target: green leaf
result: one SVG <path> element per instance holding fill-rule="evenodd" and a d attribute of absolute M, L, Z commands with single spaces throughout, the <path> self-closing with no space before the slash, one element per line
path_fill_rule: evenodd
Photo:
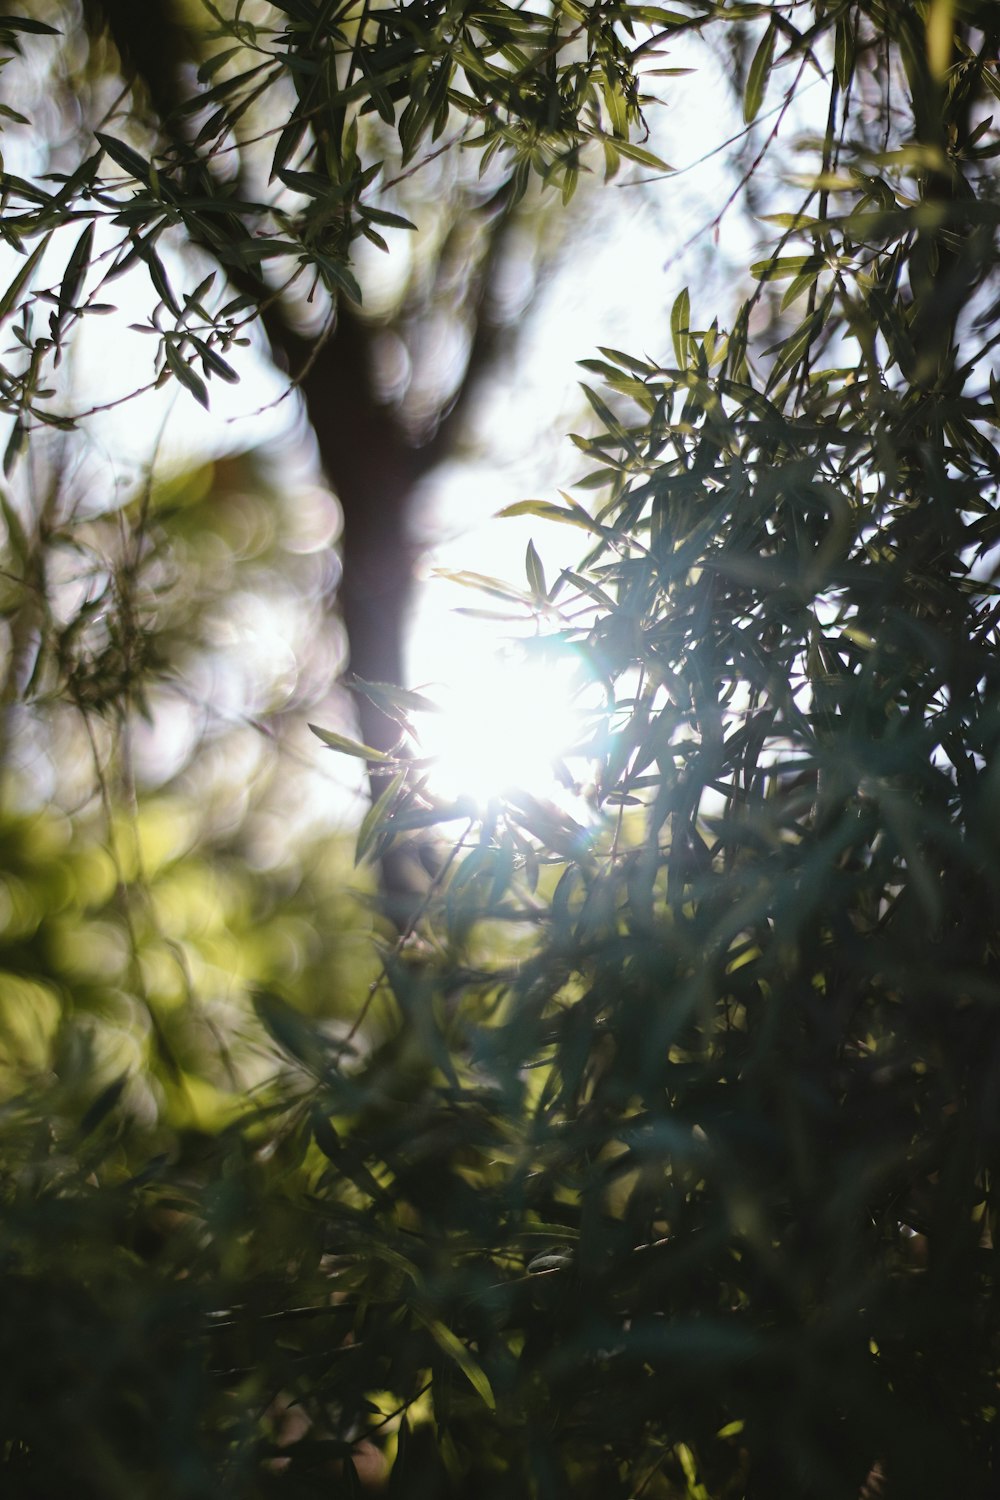
<path fill-rule="evenodd" d="M 207 373 L 211 372 L 231 384 L 239 384 L 239 375 L 224 359 L 203 340 L 192 334 L 189 338 L 197 350 Z"/>
<path fill-rule="evenodd" d="M 615 140 L 615 146 L 621 155 L 638 163 L 668 175 L 673 174 L 676 169 L 671 166 L 653 153 L 627 140 Z"/>
<path fill-rule="evenodd" d="M 396 774 L 371 806 L 363 819 L 358 832 L 355 850 L 355 865 L 360 864 L 375 842 L 382 831 L 386 816 L 395 803 L 397 798 L 405 783 L 407 774 L 405 769 Z"/>
<path fill-rule="evenodd" d="M 684 288 L 675 300 L 671 312 L 671 331 L 675 355 L 678 367 L 683 370 L 687 366 L 690 335 L 690 299 L 688 289 Z"/>
<path fill-rule="evenodd" d="M 275 149 L 271 167 L 270 177 L 271 181 L 285 169 L 296 151 L 307 128 L 308 120 L 303 116 L 293 116 L 281 131 Z"/>
<path fill-rule="evenodd" d="M 501 580 L 469 570 L 454 570 L 435 568 L 432 573 L 436 577 L 440 577 L 464 587 L 468 587 L 498 598 L 527 605 L 531 603 L 530 597 L 521 591 L 515 589 Z"/>
<path fill-rule="evenodd" d="M 608 531 L 597 522 L 579 505 L 566 496 L 567 503 L 565 507 L 547 501 L 530 499 L 519 501 L 505 507 L 496 513 L 498 518 L 512 518 L 525 515 L 532 515 L 544 520 L 575 526 L 597 535 L 611 535 Z"/>
<path fill-rule="evenodd" d="M 5 450 L 3 460 L 3 474 L 9 478 L 16 466 L 19 458 L 26 445 L 27 439 L 27 431 L 25 422 L 19 414 L 13 425 Z"/>
<path fill-rule="evenodd" d="M 393 757 L 370 746 L 310 723 L 308 727 L 327 747 L 351 756 L 383 763 L 392 761 Z"/>
<path fill-rule="evenodd" d="M 444 1323 L 415 1309 L 416 1316 L 428 1330 L 441 1350 L 452 1359 L 469 1381 L 489 1410 L 496 1411 L 496 1402 L 490 1382 L 482 1368 L 466 1347 Z"/>
<path fill-rule="evenodd" d="M 768 376 L 766 387 L 767 392 L 774 390 L 785 376 L 806 357 L 825 318 L 830 299 L 828 294 L 813 312 L 808 314 L 796 330 L 777 346 L 778 356 Z"/>
<path fill-rule="evenodd" d="M 939 82 L 943 82 L 947 75 L 953 59 L 955 32 L 955 0 L 931 0 L 927 13 L 926 28 L 928 66 L 932 76 Z"/>
<path fill-rule="evenodd" d="M 412 221 L 402 215 L 374 208 L 367 204 L 361 204 L 359 211 L 364 218 L 372 222 L 388 227 L 394 227 L 412 231 L 416 231 L 417 227 Z"/>
<path fill-rule="evenodd" d="M 46 23 L 34 19 L 9 15 L 0 15 L 0 30 L 10 32 L 17 32 L 44 35 L 62 35 L 58 29 Z"/>
<path fill-rule="evenodd" d="M 46 235 L 39 243 L 23 263 L 14 278 L 0 296 L 0 324 L 15 311 L 20 297 L 49 244 L 51 235 Z"/>
<path fill-rule="evenodd" d="M 525 567 L 529 587 L 534 595 L 541 600 L 547 598 L 547 588 L 543 565 L 535 548 L 533 542 L 529 539 L 526 550 Z"/>
<path fill-rule="evenodd" d="M 7 494 L 0 489 L 0 508 L 7 528 L 8 542 L 16 560 L 22 568 L 27 564 L 30 553 L 30 547 L 22 523 Z"/>
<path fill-rule="evenodd" d="M 581 387 L 588 401 L 604 426 L 607 435 L 611 436 L 617 444 L 625 448 L 633 458 L 638 460 L 640 456 L 638 448 L 626 429 L 606 403 L 593 389 L 582 382 Z"/>
<path fill-rule="evenodd" d="M 348 684 L 352 690 L 362 693 L 387 716 L 394 719 L 405 728 L 409 728 L 408 714 L 416 713 L 435 713 L 440 711 L 439 706 L 430 699 L 417 692 L 390 683 L 372 682 L 355 677 Z"/>
<path fill-rule="evenodd" d="M 839 86 L 842 92 L 846 91 L 850 84 L 853 75 L 855 54 L 855 39 L 850 10 L 845 10 L 836 23 L 835 38 L 835 70 Z"/>
<path fill-rule="evenodd" d="M 317 1075 L 323 1071 L 325 1060 L 317 1031 L 313 1023 L 277 994 L 266 990 L 256 990 L 252 995 L 254 1010 L 270 1036 L 285 1053 Z"/>
<path fill-rule="evenodd" d="M 824 257 L 813 254 L 782 257 L 773 257 L 753 263 L 750 268 L 751 274 L 755 279 L 763 281 L 777 280 L 799 275 L 809 270 L 821 268 L 825 262 Z"/>
<path fill-rule="evenodd" d="M 743 113 L 745 122 L 749 124 L 756 118 L 763 102 L 773 62 L 777 30 L 773 22 L 770 21 L 756 50 L 748 72 L 744 95 Z"/>
<path fill-rule="evenodd" d="M 783 296 L 780 305 L 779 311 L 783 312 L 801 295 L 816 282 L 819 274 L 818 267 L 804 272 L 793 279 Z"/>
<path fill-rule="evenodd" d="M 83 1115 L 79 1127 L 79 1137 L 84 1139 L 94 1132 L 119 1101 L 128 1081 L 128 1073 L 123 1073 L 102 1089 Z"/>
<path fill-rule="evenodd" d="M 59 293 L 59 304 L 60 312 L 63 316 L 76 306 L 78 295 L 90 263 L 94 234 L 94 226 L 92 221 L 86 227 L 78 239 L 67 262 Z"/>
<path fill-rule="evenodd" d="M 179 352 L 172 338 L 166 338 L 163 344 L 163 351 L 167 366 L 179 381 L 195 398 L 204 408 L 209 409 L 209 398 L 207 388 L 203 380 Z"/>
<path fill-rule="evenodd" d="M 151 180 L 151 165 L 130 146 L 114 137 L 102 132 L 95 132 L 95 138 L 111 158 L 131 176 L 149 187 Z"/>
<path fill-rule="evenodd" d="M 325 272 L 325 281 L 332 292 L 338 291 L 345 294 L 359 306 L 363 300 L 361 288 L 356 279 L 346 264 L 324 255 L 314 254 L 313 258 L 320 271 Z"/>
<path fill-rule="evenodd" d="M 181 317 L 181 308 L 172 288 L 162 261 L 149 237 L 136 243 L 136 252 L 146 265 L 155 289 L 166 306 L 177 319 Z"/>
<path fill-rule="evenodd" d="M 660 7 L 644 5 L 632 8 L 632 13 L 637 19 L 664 29 L 674 29 L 685 30 L 690 28 L 693 24 L 691 16 L 676 12 L 670 11 Z"/>
<path fill-rule="evenodd" d="M 657 374 L 657 367 L 630 354 L 608 346 L 599 346 L 602 354 L 613 363 L 629 371 L 634 375 L 640 378 L 651 376 Z"/>

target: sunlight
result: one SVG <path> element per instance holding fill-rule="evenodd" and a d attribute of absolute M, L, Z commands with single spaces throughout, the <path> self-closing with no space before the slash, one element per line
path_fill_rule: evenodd
<path fill-rule="evenodd" d="M 577 658 L 568 650 L 539 649 L 539 643 L 531 642 L 483 649 L 463 661 L 461 673 L 451 674 L 448 687 L 429 691 L 441 712 L 419 716 L 420 752 L 433 761 L 429 781 L 436 794 L 449 798 L 470 798 L 481 805 L 515 787 L 542 798 L 562 800 L 572 780 L 564 762 L 578 756 L 585 733 L 586 695 Z"/>

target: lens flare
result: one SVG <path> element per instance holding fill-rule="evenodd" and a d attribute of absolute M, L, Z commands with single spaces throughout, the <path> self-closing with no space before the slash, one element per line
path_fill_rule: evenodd
<path fill-rule="evenodd" d="M 419 726 L 421 754 L 431 760 L 430 783 L 436 794 L 450 799 L 468 798 L 481 805 L 515 787 L 541 797 L 556 796 L 568 780 L 563 763 L 577 752 L 584 728 L 579 666 L 570 652 L 532 651 L 529 643 L 483 654 L 458 681 L 428 694 L 440 704 L 440 713 L 423 715 Z"/>

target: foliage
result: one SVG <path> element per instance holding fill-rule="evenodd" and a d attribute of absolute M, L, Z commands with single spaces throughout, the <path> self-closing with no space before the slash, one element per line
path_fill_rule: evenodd
<path fill-rule="evenodd" d="M 352 109 L 396 123 L 407 161 L 453 109 L 523 162 L 563 180 L 585 135 L 623 140 L 631 106 L 629 22 L 675 31 L 730 29 L 750 125 L 785 84 L 778 122 L 818 76 L 827 114 L 753 273 L 759 286 L 724 329 L 676 298 L 671 355 L 658 362 L 608 349 L 586 366 L 600 381 L 577 495 L 510 507 L 589 532 L 590 553 L 549 585 L 533 546 L 524 590 L 484 580 L 586 660 L 605 694 L 587 749 L 595 766 L 588 814 L 514 790 L 485 810 L 435 799 L 421 763 L 401 755 L 359 835 L 363 853 L 464 814 L 466 830 L 367 988 L 354 982 L 351 1032 L 316 1024 L 272 989 L 256 1000 L 274 1064 L 230 1122 L 185 1122 L 155 1143 L 112 1076 L 84 1106 L 44 1092 L 45 1036 L 31 1042 L 28 1085 L 4 1106 L 4 1461 L 12 1494 L 340 1493 L 385 1481 L 392 1496 L 723 1496 L 992 1495 L 996 1485 L 998 1331 L 995 1304 L 998 935 L 997 396 L 989 361 L 997 341 L 995 137 L 986 109 L 999 94 L 995 8 L 986 4 L 679 5 L 675 11 L 410 8 L 374 13 L 285 4 L 276 30 L 231 16 L 218 42 L 259 52 L 262 84 L 281 60 L 294 85 L 293 150 L 314 107 L 337 128 L 315 140 L 301 212 L 276 221 L 119 144 L 103 148 L 134 183 L 129 207 L 99 174 L 37 199 L 24 233 L 87 189 L 158 277 L 150 232 L 164 218 L 210 220 L 221 265 L 257 266 L 252 230 L 343 288 L 346 243 L 371 225 Z M 162 359 L 182 383 L 224 356 L 217 323 L 197 335 L 161 329 Z M 228 58 L 215 104 L 233 111 L 253 85 Z M 27 373 L 7 393 L 23 418 L 39 419 L 45 400 Z M 587 63 L 559 59 L 564 24 L 587 46 Z M 405 726 L 413 695 L 375 689 Z"/>
<path fill-rule="evenodd" d="M 571 194 L 587 144 L 601 142 L 611 172 L 623 156 L 657 166 L 657 159 L 628 138 L 640 115 L 633 27 L 658 15 L 637 6 L 621 13 L 567 4 L 548 14 L 495 3 L 458 9 L 447 4 L 379 9 L 296 0 L 267 7 L 236 4 L 227 15 L 206 1 L 195 35 L 199 88 L 177 106 L 163 151 L 137 134 L 134 120 L 84 133 L 79 151 L 48 181 L 5 172 L 3 238 L 24 259 L 0 304 L 0 317 L 14 325 L 18 360 L 2 377 L 3 409 L 16 416 L 5 464 L 11 468 L 28 432 L 38 424 L 65 426 L 74 420 L 49 377 L 79 321 L 110 308 L 107 289 L 131 268 L 145 268 L 157 301 L 145 330 L 156 342 L 155 380 L 176 380 L 206 407 L 210 380 L 237 381 L 230 355 L 261 311 L 259 303 L 307 276 L 330 294 L 362 298 L 349 262 L 359 236 L 387 249 L 384 231 L 414 227 L 393 206 L 386 162 L 405 176 L 440 137 L 479 148 L 484 168 L 499 151 L 513 161 L 512 192 L 523 194 L 532 171 Z M 235 182 L 225 177 L 226 153 L 239 149 L 245 120 L 259 122 L 268 150 L 265 192 L 244 171 Z M 186 289 L 176 290 L 166 247 L 185 241 L 208 252 L 218 267 Z M 42 287 L 32 280 L 54 238 L 72 226 L 80 226 L 59 278 Z M 7 46 L 17 49 L 21 32 L 53 34 L 61 28 L 39 20 L 5 18 Z M 72 6 L 56 8 L 51 19 L 72 24 Z"/>

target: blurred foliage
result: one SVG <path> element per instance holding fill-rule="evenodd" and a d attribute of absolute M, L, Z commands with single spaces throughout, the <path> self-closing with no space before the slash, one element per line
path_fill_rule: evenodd
<path fill-rule="evenodd" d="M 563 807 L 517 789 L 484 808 L 441 802 L 418 758 L 369 753 L 322 725 L 320 737 L 388 773 L 358 838 L 363 856 L 464 817 L 418 912 L 369 959 L 350 940 L 363 908 L 301 856 L 295 880 L 260 856 L 248 807 L 185 836 L 207 787 L 185 763 L 145 791 L 131 738 L 159 683 L 194 678 L 205 623 L 240 587 L 224 567 L 145 584 L 152 558 L 180 557 L 196 505 L 138 501 L 105 588 L 61 616 L 48 558 L 60 539 L 56 503 L 35 505 L 33 531 L 7 503 L 8 761 L 18 732 L 59 734 L 47 798 L 22 764 L 8 792 L 3 990 L 1 1468 L 14 1496 L 353 1494 L 381 1487 L 395 1500 L 576 1496 L 711 1500 L 995 1494 L 1000 1333 L 996 1307 L 1000 886 L 996 320 L 997 8 L 971 1 L 567 9 L 341 8 L 303 2 L 219 16 L 219 132 L 249 87 L 244 51 L 292 79 L 291 154 L 315 109 L 333 122 L 312 150 L 301 213 L 236 204 L 115 138 L 104 150 L 134 185 L 124 207 L 97 156 L 72 185 L 13 187 L 14 235 L 46 234 L 49 213 L 108 212 L 156 281 L 154 216 L 211 218 L 223 264 L 288 253 L 343 286 L 346 243 L 373 225 L 352 120 L 367 107 L 397 129 L 406 161 L 455 109 L 519 162 L 563 183 L 588 135 L 618 148 L 633 114 L 628 28 L 731 30 L 749 129 L 776 100 L 780 120 L 815 76 L 827 106 L 754 272 L 760 286 L 725 329 L 677 297 L 662 361 L 602 350 L 577 493 L 510 506 L 587 532 L 591 551 L 550 583 L 532 546 L 522 587 L 467 577 L 587 658 L 605 693 L 585 747 L 594 775 Z M 194 390 L 229 336 L 210 315 L 199 339 L 161 328 L 163 359 Z M 35 379 L 51 355 L 25 333 L 26 371 L 6 392 L 22 416 L 47 410 Z M 374 688 L 405 731 L 414 695 Z M 561 62 L 564 23 L 587 57 Z M 783 280 L 788 290 L 767 319 L 762 296 Z M 6 307 L 32 301 L 24 279 Z"/>

